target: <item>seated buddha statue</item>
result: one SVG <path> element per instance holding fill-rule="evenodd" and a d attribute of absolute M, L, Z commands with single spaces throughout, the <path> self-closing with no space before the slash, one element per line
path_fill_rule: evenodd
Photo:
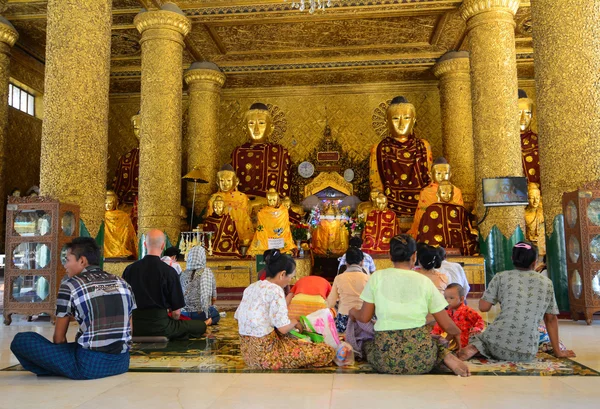
<path fill-rule="evenodd" d="M 413 132 L 416 121 L 416 111 L 414 106 L 403 97 L 399 96 L 394 98 L 387 109 L 386 117 L 389 135 L 372 147 L 370 157 L 370 184 L 372 189 L 377 189 L 383 192 L 388 199 L 389 208 L 395 212 L 398 217 L 410 217 L 414 215 L 419 199 L 419 192 L 430 183 L 430 170 L 432 162 L 431 148 L 428 141 L 416 137 Z"/>
<path fill-rule="evenodd" d="M 445 181 L 450 181 L 451 173 L 451 168 L 445 158 L 441 157 L 434 162 L 432 167 L 431 176 L 432 182 L 420 192 L 418 204 L 411 229 L 407 233 L 411 235 L 414 239 L 417 237 L 420 221 L 427 207 L 434 203 L 438 202 L 438 187 L 440 182 Z M 463 206 L 464 204 L 461 190 L 454 185 L 454 189 L 452 203 Z"/>
<path fill-rule="evenodd" d="M 253 237 L 254 231 L 250 217 L 249 199 L 244 193 L 238 191 L 237 188 L 239 181 L 231 165 L 224 165 L 217 174 L 217 178 L 218 192 L 212 195 L 207 204 L 207 209 L 214 209 L 213 204 L 216 197 L 220 196 L 225 203 L 225 213 L 229 214 L 235 223 L 238 234 L 242 245 L 248 245 Z"/>
<path fill-rule="evenodd" d="M 545 231 L 544 217 L 541 199 L 541 193 L 539 187 L 536 183 L 528 183 L 528 200 L 529 204 L 525 210 L 526 234 L 526 239 L 537 246 L 539 251 L 539 255 L 542 256 L 546 254 Z"/>
<path fill-rule="evenodd" d="M 380 193 L 382 193 L 380 190 L 376 189 L 372 189 L 370 192 L 369 201 L 363 202 L 360 203 L 357 208 L 357 214 L 359 215 L 363 215 L 365 219 L 370 211 L 374 209 L 376 200 Z"/>
<path fill-rule="evenodd" d="M 245 114 L 244 127 L 249 138 L 248 142 L 234 149 L 231 158 L 233 167 L 240 180 L 239 190 L 249 196 L 252 202 L 257 198 L 266 198 L 268 190 L 272 188 L 284 196 L 289 196 L 290 192 L 291 170 L 290 156 L 286 148 L 278 144 L 268 143 L 268 138 L 274 129 L 273 121 L 267 106 L 262 103 L 254 103 Z M 257 199 L 263 205 L 265 200 Z"/>
<path fill-rule="evenodd" d="M 135 231 L 129 215 L 123 211 L 117 209 L 118 201 L 117 195 L 114 191 L 110 190 L 106 192 L 105 211 L 106 209 L 104 221 L 105 225 L 104 240 L 104 258 L 120 258 L 137 257 L 137 239 Z"/>
<path fill-rule="evenodd" d="M 290 223 L 295 225 L 303 223 L 305 212 L 301 206 L 293 204 L 290 198 L 287 196 L 282 199 L 282 205 L 288 209 Z"/>
<path fill-rule="evenodd" d="M 417 241 L 436 246 L 440 246 L 446 248 L 454 248 L 460 250 L 461 254 L 466 256 L 470 256 L 478 254 L 478 238 L 472 229 L 469 219 L 469 214 L 463 206 L 453 203 L 454 186 L 448 181 L 440 181 L 438 188 L 438 202 L 427 207 L 421 219 L 417 237 Z"/>
<path fill-rule="evenodd" d="M 258 214 L 258 222 L 255 234 L 247 254 L 254 255 L 263 254 L 265 250 L 274 249 L 280 249 L 282 253 L 291 253 L 295 246 L 291 232 L 288 210 L 285 206 L 281 206 L 279 195 L 274 189 L 270 189 L 267 193 L 267 205 L 260 210 Z"/>
<path fill-rule="evenodd" d="M 362 249 L 365 253 L 372 254 L 388 254 L 390 249 L 390 241 L 398 232 L 398 227 L 396 213 L 387 208 L 388 200 L 384 194 L 379 194 L 376 200 L 374 209 L 367 215 L 365 227 L 363 233 L 363 244 Z"/>
<path fill-rule="evenodd" d="M 113 179 L 112 186 L 118 197 L 120 204 L 133 205 L 138 194 L 139 170 L 139 148 L 137 146 L 121 156 Z M 131 123 L 133 128 L 133 132 L 139 143 L 140 131 L 140 114 L 138 113 L 131 118 Z"/>
<path fill-rule="evenodd" d="M 539 151 L 538 136 L 531 129 L 531 124 L 533 117 L 533 100 L 528 97 L 525 91 L 519 89 L 519 96 L 518 103 L 520 119 L 520 132 L 523 170 L 526 177 L 529 183 L 537 183 L 540 187 L 540 170 Z"/>
<path fill-rule="evenodd" d="M 211 231 L 214 232 L 212 239 L 213 256 L 230 257 L 240 257 L 239 244 L 239 237 L 237 232 L 235 223 L 229 214 L 225 213 L 225 203 L 221 195 L 217 195 L 213 202 L 213 209 L 210 216 L 205 218 L 203 231 L 207 232 Z"/>

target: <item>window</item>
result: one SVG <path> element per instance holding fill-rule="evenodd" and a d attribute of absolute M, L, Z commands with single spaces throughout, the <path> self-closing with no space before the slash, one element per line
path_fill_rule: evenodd
<path fill-rule="evenodd" d="M 9 106 L 19 110 L 33 116 L 35 115 L 35 97 L 30 93 L 21 88 L 11 83 L 9 85 L 8 102 Z"/>

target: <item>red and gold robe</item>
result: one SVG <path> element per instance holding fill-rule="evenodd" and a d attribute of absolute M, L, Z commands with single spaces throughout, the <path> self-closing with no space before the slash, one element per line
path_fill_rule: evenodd
<path fill-rule="evenodd" d="M 428 206 L 437 202 L 438 201 L 437 194 L 439 183 L 433 182 L 420 192 L 418 205 L 415 214 L 412 226 L 410 230 L 406 233 L 416 239 L 418 232 L 420 221 Z M 464 203 L 461 190 L 455 186 L 454 186 L 452 203 L 457 205 L 464 206 Z"/>
<path fill-rule="evenodd" d="M 235 223 L 236 228 L 240 240 L 249 242 L 253 238 L 254 230 L 250 216 L 249 198 L 246 195 L 238 191 L 233 190 L 229 192 L 218 192 L 212 195 L 207 204 L 207 209 L 213 209 L 213 204 L 216 197 L 220 195 L 225 203 L 225 212 L 230 215 Z"/>
<path fill-rule="evenodd" d="M 291 187 L 290 185 L 291 177 L 290 157 L 287 149 L 280 145 L 267 143 L 257 144 L 246 143 L 234 149 L 232 153 L 232 165 L 239 179 L 238 190 L 246 194 L 265 197 L 267 192 L 270 188 L 274 188 L 281 196 L 289 196 Z"/>
<path fill-rule="evenodd" d="M 295 247 L 291 232 L 288 210 L 283 205 L 276 208 L 269 206 L 262 208 L 258 214 L 258 221 L 256 231 L 247 254 L 254 255 L 263 254 L 266 250 L 279 248 L 282 253 L 290 253 Z"/>
<path fill-rule="evenodd" d="M 291 209 L 288 209 L 289 216 L 289 220 L 291 225 L 297 225 L 303 223 L 303 221 L 304 217 Z"/>
<path fill-rule="evenodd" d="M 390 250 L 390 241 L 398 232 L 397 218 L 395 212 L 391 210 L 372 210 L 367 216 L 365 228 L 363 234 L 363 244 L 362 249 L 365 253 L 372 254 L 388 254 Z"/>
<path fill-rule="evenodd" d="M 371 189 L 379 189 L 387 196 L 389 208 L 395 212 L 398 217 L 408 217 L 414 215 L 419 199 L 419 192 L 430 183 L 429 173 L 433 159 L 430 145 L 428 141 L 414 137 L 402 143 L 391 137 L 386 137 L 371 149 L 370 160 L 370 179 Z"/>
<path fill-rule="evenodd" d="M 527 177 L 528 183 L 536 183 L 540 186 L 541 181 L 540 176 L 539 146 L 537 135 L 530 130 L 520 134 L 521 138 L 522 163 L 525 176 Z"/>
<path fill-rule="evenodd" d="M 229 214 L 218 215 L 213 213 L 213 214 L 204 220 L 204 231 L 210 231 L 214 232 L 212 239 L 213 256 L 234 257 L 241 257 L 239 250 L 239 238 L 234 221 Z"/>
<path fill-rule="evenodd" d="M 440 246 L 446 248 L 455 248 L 460 250 L 462 255 L 470 256 L 478 254 L 478 245 L 477 236 L 471 232 L 468 214 L 464 207 L 455 204 L 443 203 L 436 203 L 429 206 L 426 210 L 420 222 L 417 241 L 436 246 Z"/>
<path fill-rule="evenodd" d="M 120 158 L 113 180 L 113 188 L 119 199 L 119 203 L 133 205 L 134 201 L 138 194 L 139 170 L 139 148 L 134 148 Z"/>

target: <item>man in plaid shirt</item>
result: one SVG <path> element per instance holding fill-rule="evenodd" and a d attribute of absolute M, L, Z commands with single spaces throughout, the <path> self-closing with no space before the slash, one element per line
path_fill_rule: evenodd
<path fill-rule="evenodd" d="M 68 277 L 62 282 L 58 293 L 55 330 L 52 342 L 35 332 L 17 333 L 11 344 L 11 350 L 24 368 L 38 375 L 58 375 L 76 379 L 95 379 L 127 372 L 129 365 L 129 351 L 132 331 L 131 322 L 132 311 L 136 308 L 134 297 L 128 284 L 122 279 L 103 271 L 97 266 L 100 261 L 100 249 L 93 238 L 80 237 L 67 244 L 67 253 L 65 267 Z M 80 324 L 75 342 L 68 344 L 66 336 L 71 316 Z"/>

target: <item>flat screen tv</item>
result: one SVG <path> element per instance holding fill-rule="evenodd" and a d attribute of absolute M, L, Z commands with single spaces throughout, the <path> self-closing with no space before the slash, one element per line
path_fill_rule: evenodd
<path fill-rule="evenodd" d="M 502 177 L 500 178 L 489 178 L 483 179 L 483 198 L 484 206 L 492 207 L 493 206 L 507 206 L 528 205 L 527 186 L 527 177 Z"/>

